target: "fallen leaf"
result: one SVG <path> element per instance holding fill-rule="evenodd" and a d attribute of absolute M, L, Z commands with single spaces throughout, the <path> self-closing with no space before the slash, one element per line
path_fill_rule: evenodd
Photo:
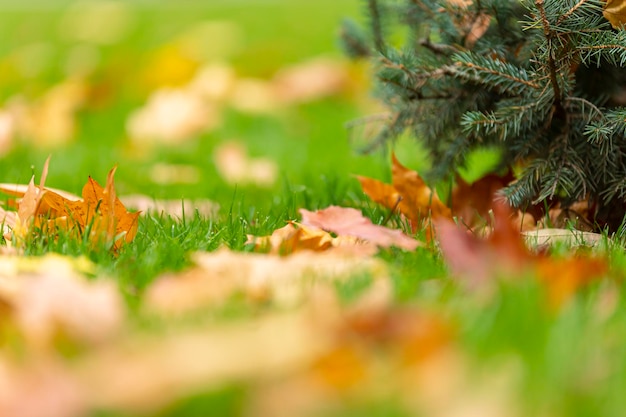
<path fill-rule="evenodd" d="M 213 102 L 222 103 L 229 97 L 236 82 L 236 74 L 234 69 L 228 65 L 220 63 L 214 63 L 199 69 L 187 87 L 206 100 Z"/>
<path fill-rule="evenodd" d="M 182 199 L 174 199 L 168 200 L 156 199 L 146 195 L 137 194 L 121 196 L 120 199 L 125 206 L 144 214 L 148 214 L 159 215 L 164 214 L 179 218 L 188 217 L 192 217 L 197 213 L 202 216 L 210 218 L 216 217 L 220 207 L 218 203 L 214 201 L 206 199 L 196 199 L 192 200 Z"/>
<path fill-rule="evenodd" d="M 151 166 L 149 173 L 150 178 L 154 183 L 163 185 L 182 184 L 195 184 L 199 183 L 201 179 L 201 175 L 200 171 L 196 166 L 184 164 L 156 163 Z"/>
<path fill-rule="evenodd" d="M 121 300 L 114 283 L 110 281 L 88 282 L 77 270 L 76 261 L 56 255 L 48 255 L 42 258 L 27 258 L 15 257 L 3 259 L 4 263 L 0 271 L 0 299 L 2 304 L 7 305 L 13 321 L 33 347 L 46 347 L 61 333 L 79 342 L 98 343 L 107 339 L 120 328 L 124 314 Z"/>
<path fill-rule="evenodd" d="M 258 237 L 249 234 L 246 244 L 254 244 L 256 250 L 264 251 L 267 250 L 273 254 L 286 255 L 302 250 L 325 251 L 333 247 L 333 242 L 334 238 L 327 232 L 321 229 L 309 228 L 298 224 L 294 222 L 290 222 L 282 228 L 274 230 L 271 235 Z"/>
<path fill-rule="evenodd" d="M 485 240 L 478 239 L 466 228 L 459 226 L 448 220 L 441 220 L 436 223 L 437 236 L 445 260 L 454 275 L 461 277 L 471 286 L 479 286 L 489 282 L 496 277 L 509 275 L 518 276 L 526 268 L 532 257 L 521 238 L 518 230 L 510 220 L 510 212 L 508 208 L 499 202 L 493 208 L 495 223 L 493 231 Z"/>
<path fill-rule="evenodd" d="M 75 137 L 77 126 L 76 116 L 78 111 L 83 107 L 87 96 L 87 87 L 83 80 L 76 79 L 68 79 L 50 88 L 39 98 L 35 101 L 30 101 L 18 96 L 8 100 L 7 109 L 13 117 L 13 125 L 16 136 L 33 142 L 34 146 L 45 147 L 56 147 L 67 144 Z"/>
<path fill-rule="evenodd" d="M 392 154 L 392 183 L 394 187 L 403 198 L 403 204 L 400 205 L 400 211 L 404 210 L 403 214 L 413 221 L 418 222 L 423 219 L 430 218 L 434 219 L 441 218 L 452 218 L 451 211 L 439 198 L 436 192 L 427 185 L 417 172 L 409 169 L 404 166 L 399 162 L 394 154 Z"/>
<path fill-rule="evenodd" d="M 14 118 L 12 114 L 5 110 L 0 109 L 0 156 L 4 156 L 10 151 L 14 144 L 15 138 L 15 122 Z"/>
<path fill-rule="evenodd" d="M 44 233 L 53 232 L 59 227 L 82 236 L 87 230 L 90 234 L 89 238 L 93 243 L 100 242 L 103 235 L 116 251 L 125 243 L 129 243 L 133 240 L 137 230 L 139 213 L 129 213 L 116 195 L 114 185 L 114 175 L 116 168 L 112 169 L 108 175 L 104 190 L 91 176 L 83 189 L 83 199 L 74 201 L 45 187 L 49 157 L 43 169 L 40 185 L 35 187 L 33 178 L 23 193 L 21 200 L 17 203 L 18 211 L 14 217 L 4 217 L 15 223 L 7 225 L 11 228 L 11 234 L 22 240 L 37 227 Z M 19 197 L 24 186 L 17 187 L 9 186 L 0 190 Z"/>
<path fill-rule="evenodd" d="M 107 236 L 107 241 L 112 241 L 115 249 L 119 249 L 124 242 L 129 243 L 133 240 L 137 230 L 139 213 L 129 213 L 116 195 L 114 185 L 114 175 L 117 168 L 113 168 L 109 173 L 107 177 L 107 181 L 104 189 L 94 180 L 90 177 L 83 189 L 83 195 L 82 210 L 77 209 L 71 214 L 81 219 L 81 226 L 86 228 L 91 225 L 93 235 L 105 231 Z"/>
<path fill-rule="evenodd" d="M 374 179 L 358 176 L 357 177 L 365 194 L 374 201 L 392 210 L 397 210 L 411 222 L 414 230 L 420 225 L 433 219 L 442 218 L 452 219 L 452 214 L 450 210 L 439 198 L 436 192 L 427 186 L 427 185 L 417 172 L 410 170 L 401 164 L 393 153 L 392 155 L 392 184 L 386 184 Z"/>
<path fill-rule="evenodd" d="M 415 250 L 420 244 L 420 242 L 406 235 L 401 231 L 374 224 L 357 209 L 335 206 L 331 206 L 324 209 L 313 212 L 303 209 L 299 210 L 302 216 L 302 224 L 306 226 L 312 226 L 329 231 L 341 236 L 352 236 L 372 243 L 385 248 L 395 246 L 407 250 Z"/>
<path fill-rule="evenodd" d="M 146 64 L 139 79 L 140 79 L 146 90 L 180 87 L 190 81 L 196 72 L 200 64 L 197 59 L 190 57 L 188 53 L 179 45 L 169 42 L 163 45 L 159 48 L 144 56 L 142 60 Z"/>
<path fill-rule="evenodd" d="M 267 381 L 303 367 L 327 349 L 329 341 L 311 320 L 310 314 L 297 312 L 286 315 L 272 315 L 242 323 L 217 326 L 188 331 L 179 331 L 172 335 L 132 340 L 128 343 L 112 345 L 87 357 L 78 364 L 78 375 L 88 393 L 89 402 L 97 409 L 122 410 L 132 413 L 153 413 L 176 400 L 186 397 L 196 392 L 219 387 L 229 383 L 257 381 Z"/>
<path fill-rule="evenodd" d="M 611 24 L 615 29 L 623 29 L 626 22 L 626 1 L 622 0 L 605 0 L 603 15 Z"/>
<path fill-rule="evenodd" d="M 503 188 L 515 179 L 514 174 L 510 171 L 503 175 L 489 174 L 470 184 L 458 177 L 452 192 L 451 201 L 451 209 L 453 216 L 459 218 L 462 223 L 470 228 L 483 224 L 490 224 L 490 218 L 489 212 L 493 206 L 497 191 Z"/>
<path fill-rule="evenodd" d="M 486 239 L 481 239 L 448 221 L 437 221 L 437 234 L 444 259 L 454 275 L 461 278 L 473 288 L 488 287 L 497 279 L 521 278 L 527 276 L 536 276 L 547 288 L 549 305 L 554 308 L 559 308 L 574 295 L 577 290 L 592 281 L 605 275 L 608 268 L 607 260 L 601 257 L 577 257 L 561 259 L 530 253 L 515 226 L 510 220 L 510 211 L 503 204 L 496 204 L 494 208 L 495 224 L 493 231 Z M 595 239 L 600 237 L 588 236 Z"/>
<path fill-rule="evenodd" d="M 289 104 L 292 103 L 300 103 L 317 100 L 340 92 L 346 89 L 350 82 L 348 70 L 345 64 L 337 60 L 325 58 L 314 58 L 314 59 L 280 70 L 275 76 L 272 82 L 275 93 L 281 102 Z"/>
<path fill-rule="evenodd" d="M 594 257 L 574 257 L 565 259 L 541 258 L 538 262 L 536 269 L 539 279 L 546 285 L 548 292 L 548 300 L 551 307 L 558 309 L 573 296 L 578 289 L 604 276 L 608 271 L 608 264 L 605 258 Z"/>
<path fill-rule="evenodd" d="M 168 274 L 158 279 L 146 292 L 145 305 L 150 310 L 168 313 L 183 312 L 210 307 L 224 303 L 232 295 L 241 293 L 251 300 L 270 301 L 283 305 L 292 305 L 300 302 L 317 287 L 327 285 L 336 281 L 343 281 L 358 275 L 370 275 L 376 280 L 381 280 L 388 283 L 386 265 L 378 259 L 344 255 L 330 252 L 315 253 L 308 251 L 298 252 L 289 256 L 249 253 L 238 253 L 225 250 L 221 250 L 214 253 L 197 253 L 192 257 L 198 266 L 181 274 Z"/>
<path fill-rule="evenodd" d="M 270 82 L 265 80 L 250 78 L 243 78 L 237 80 L 232 89 L 229 98 L 229 105 L 233 108 L 243 113 L 252 114 L 270 114 L 277 111 L 280 107 L 279 101 Z"/>
<path fill-rule="evenodd" d="M 220 144 L 214 151 L 214 155 L 213 159 L 217 170 L 220 176 L 228 183 L 232 185 L 239 184 L 252 184 L 263 187 L 270 187 L 275 183 L 278 173 L 278 169 L 275 162 L 270 159 L 261 157 L 252 158 L 248 156 L 246 147 L 241 142 L 230 141 Z"/>
<path fill-rule="evenodd" d="M 158 144 L 163 145 L 175 145 L 216 127 L 221 123 L 221 117 L 217 107 L 189 88 L 163 88 L 154 92 L 149 98 L 145 106 L 132 112 L 126 121 L 126 130 L 132 141 L 141 146 Z"/>
<path fill-rule="evenodd" d="M 393 185 L 384 183 L 378 180 L 361 176 L 357 176 L 363 191 L 371 200 L 392 210 L 395 210 L 401 203 L 403 199 Z"/>
<path fill-rule="evenodd" d="M 568 229 L 547 228 L 545 229 L 541 229 L 526 231 L 521 233 L 530 247 L 542 247 L 548 245 L 553 245 L 559 243 L 563 243 L 572 246 L 596 246 L 603 238 L 602 234 Z"/>
<path fill-rule="evenodd" d="M 62 365 L 51 360 L 39 359 L 35 360 L 31 359 L 20 366 L 0 356 L 0 415 L 4 416 L 29 417 L 78 417 L 86 415 L 87 406 L 80 383 Z"/>

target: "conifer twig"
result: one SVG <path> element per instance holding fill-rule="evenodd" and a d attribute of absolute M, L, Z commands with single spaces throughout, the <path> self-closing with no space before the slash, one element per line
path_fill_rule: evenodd
<path fill-rule="evenodd" d="M 556 23 L 558 25 L 568 18 L 580 7 L 589 0 L 580 0 L 579 2 L 568 11 L 559 17 L 559 18 Z"/>
<path fill-rule="evenodd" d="M 380 51 L 382 51 L 384 47 L 384 42 L 382 32 L 382 28 L 379 7 L 377 0 L 368 0 L 368 4 L 369 12 L 371 19 L 372 29 L 374 41 L 375 48 Z"/>
<path fill-rule="evenodd" d="M 550 27 L 550 24 L 547 18 L 544 6 L 544 0 L 536 0 L 535 4 L 540 13 L 544 34 L 548 41 L 549 48 L 548 53 L 548 60 L 551 84 L 555 94 L 555 106 L 562 111 L 561 100 L 561 90 L 557 80 L 556 67 L 553 55 L 552 42 L 554 35 Z"/>

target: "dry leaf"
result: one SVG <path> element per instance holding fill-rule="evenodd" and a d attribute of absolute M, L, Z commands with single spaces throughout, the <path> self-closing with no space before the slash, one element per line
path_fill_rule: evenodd
<path fill-rule="evenodd" d="M 220 144 L 215 150 L 213 159 L 219 175 L 228 183 L 233 185 L 238 184 L 252 184 L 264 187 L 271 187 L 275 182 L 277 177 L 278 171 L 276 163 L 270 159 L 261 157 L 253 158 L 249 157 L 245 145 L 239 142 L 231 141 Z"/>
<path fill-rule="evenodd" d="M 299 252 L 289 256 L 248 253 L 238 253 L 224 250 L 213 253 L 195 253 L 194 259 L 198 266 L 180 275 L 170 274 L 159 279 L 147 290 L 145 303 L 148 309 L 164 312 L 181 312 L 215 306 L 221 304 L 237 293 L 242 293 L 252 300 L 270 301 L 289 305 L 300 302 L 318 286 L 345 280 L 358 275 L 371 275 L 377 280 L 387 281 L 386 265 L 378 259 L 349 256 L 332 253 Z"/>
<path fill-rule="evenodd" d="M 542 247 L 548 245 L 553 245 L 558 243 L 562 243 L 573 246 L 596 246 L 603 238 L 602 234 L 568 229 L 547 228 L 525 231 L 521 232 L 530 247 Z"/>
<path fill-rule="evenodd" d="M 495 224 L 492 234 L 485 240 L 481 240 L 472 235 L 467 229 L 456 225 L 450 221 L 443 220 L 436 222 L 436 230 L 443 256 L 452 273 L 465 279 L 471 286 L 482 285 L 489 282 L 496 277 L 509 275 L 518 276 L 527 266 L 532 257 L 521 238 L 518 229 L 511 223 L 509 209 L 501 204 L 495 204 L 494 209 Z"/>
<path fill-rule="evenodd" d="M 114 185 L 114 175 L 116 167 L 109 172 L 104 190 L 91 176 L 83 189 L 83 199 L 74 201 L 45 187 L 49 157 L 44 166 L 41 181 L 38 187 L 34 185 L 34 178 L 30 182 L 17 205 L 18 209 L 13 225 L 8 224 L 12 230 L 12 234 L 20 239 L 24 238 L 36 228 L 44 232 L 54 232 L 57 227 L 63 228 L 80 236 L 86 231 L 90 231 L 90 238 L 93 243 L 100 242 L 103 235 L 116 251 L 125 243 L 129 243 L 133 240 L 137 230 L 139 213 L 130 213 L 116 196 Z M 14 187 L 10 185 L 0 190 L 19 196 L 23 187 Z"/>
<path fill-rule="evenodd" d="M 411 223 L 414 229 L 425 221 L 430 219 L 445 218 L 452 219 L 451 211 L 439 198 L 436 192 L 427 186 L 417 172 L 410 170 L 402 165 L 393 154 L 392 159 L 392 185 L 386 184 L 374 179 L 360 176 L 357 177 L 361 184 L 364 193 L 374 201 L 392 210 L 399 210 Z"/>
<path fill-rule="evenodd" d="M 306 226 L 312 226 L 335 233 L 340 236 L 350 236 L 367 241 L 381 247 L 386 248 L 393 246 L 408 250 L 415 250 L 420 244 L 420 242 L 406 235 L 400 230 L 390 229 L 386 227 L 374 224 L 357 209 L 347 207 L 331 206 L 324 209 L 313 212 L 303 209 L 299 209 L 302 216 L 302 224 Z"/>
<path fill-rule="evenodd" d="M 179 199 L 163 200 L 159 199 L 155 199 L 146 195 L 134 194 L 120 197 L 120 199 L 125 206 L 141 213 L 149 213 L 157 215 L 164 214 L 179 218 L 188 217 L 192 217 L 197 213 L 202 216 L 210 218 L 216 217 L 220 207 L 218 203 L 214 201 L 206 199 L 197 199 L 193 200 Z"/>
<path fill-rule="evenodd" d="M 0 301 L 7 306 L 14 321 L 26 338 L 34 347 L 48 346 L 59 333 L 81 342 L 96 343 L 107 339 L 120 328 L 123 317 L 122 301 L 119 296 L 115 285 L 112 281 L 89 282 L 76 271 L 76 262 L 57 255 L 48 255 L 42 258 L 31 259 L 15 257 L 6 260 L 0 272 Z"/>
<path fill-rule="evenodd" d="M 615 29 L 622 29 L 626 23 L 626 0 L 606 0 L 604 6 L 603 15 L 611 24 Z"/>
<path fill-rule="evenodd" d="M 236 82 L 236 76 L 235 71 L 232 67 L 225 64 L 217 63 L 200 68 L 188 85 L 189 88 L 204 99 L 213 102 L 223 102 L 229 97 Z"/>
<path fill-rule="evenodd" d="M 608 271 L 609 267 L 606 259 L 590 257 L 574 257 L 565 259 L 543 258 L 539 260 L 536 269 L 539 279 L 546 285 L 548 292 L 548 300 L 551 307 L 555 308 L 559 308 L 573 296 L 577 290 L 587 284 L 604 276 Z"/>
<path fill-rule="evenodd" d="M 510 213 L 505 206 L 498 204 L 494 206 L 495 223 L 494 230 L 487 239 L 479 239 L 451 222 L 441 221 L 437 223 L 437 233 L 443 255 L 453 274 L 462 278 L 473 287 L 489 286 L 494 279 L 505 278 L 520 278 L 527 274 L 534 274 L 546 285 L 550 307 L 559 308 L 582 286 L 606 274 L 608 267 L 607 260 L 602 258 L 580 258 L 558 259 L 531 254 L 526 247 L 516 227 L 510 220 Z"/>
<path fill-rule="evenodd" d="M 154 92 L 149 98 L 145 106 L 132 112 L 126 123 L 126 130 L 131 139 L 139 145 L 159 144 L 164 145 L 175 145 L 216 127 L 221 123 L 221 117 L 215 105 L 206 100 L 197 93 L 189 89 L 164 88 Z"/>
<path fill-rule="evenodd" d="M 9 152 L 13 146 L 15 138 L 15 121 L 13 115 L 9 112 L 5 110 L 0 109 L 0 156 L 3 156 Z"/>
<path fill-rule="evenodd" d="M 461 178 L 457 176 L 457 182 L 452 192 L 451 201 L 451 206 L 452 214 L 459 219 L 465 225 L 471 228 L 478 225 L 490 223 L 490 217 L 489 213 L 494 203 L 496 192 L 505 187 L 515 179 L 513 173 L 509 172 L 502 176 L 495 174 L 489 174 L 470 184 L 466 182 Z"/>
<path fill-rule="evenodd" d="M 218 326 L 197 330 L 178 332 L 172 335 L 134 340 L 129 343 L 112 345 L 107 349 L 91 355 L 79 364 L 79 374 L 89 395 L 90 402 L 100 409 L 140 412 L 155 412 L 171 402 L 197 392 L 239 381 L 267 381 L 303 367 L 327 349 L 328 341 L 312 322 L 310 315 L 302 313 L 294 313 L 289 315 L 269 316 L 243 323 Z"/>
<path fill-rule="evenodd" d="M 32 140 L 37 146 L 50 147 L 60 146 L 68 143 L 75 137 L 76 129 L 76 115 L 79 109 L 84 105 L 87 95 L 87 87 L 83 80 L 77 79 L 69 79 L 52 87 L 41 97 L 36 101 L 30 102 L 20 97 L 15 97 L 8 102 L 7 109 L 13 116 L 15 134 L 22 138 Z"/>
<path fill-rule="evenodd" d="M 392 183 L 394 187 L 402 197 L 403 201 L 400 206 L 400 210 L 410 219 L 415 222 L 419 221 L 426 218 L 446 218 L 450 219 L 452 217 L 450 209 L 440 200 L 436 192 L 427 186 L 418 173 L 403 166 L 393 154 L 392 157 Z"/>
<path fill-rule="evenodd" d="M 272 82 L 275 93 L 281 102 L 289 104 L 306 102 L 320 99 L 340 92 L 346 88 L 350 81 L 348 71 L 344 63 L 337 60 L 322 58 L 316 58 L 309 61 L 298 64 L 294 66 L 285 68 L 277 73 Z"/>
<path fill-rule="evenodd" d="M 357 176 L 363 191 L 371 200 L 392 210 L 395 210 L 403 200 L 401 196 L 394 186 L 375 179 L 361 176 Z"/>
<path fill-rule="evenodd" d="M 311 226 L 326 230 L 335 233 L 340 236 L 350 236 L 365 240 L 378 246 L 386 248 L 394 246 L 407 250 L 415 250 L 420 244 L 420 242 L 406 235 L 401 231 L 374 224 L 357 209 L 335 206 L 331 206 L 324 209 L 313 212 L 303 209 L 299 210 L 302 216 L 302 224 L 306 226 Z"/>
<path fill-rule="evenodd" d="M 326 231 L 316 227 L 311 227 L 291 221 L 285 226 L 274 231 L 272 235 L 260 237 L 249 235 L 246 244 L 253 244 L 256 251 L 264 252 L 268 252 L 272 254 L 287 255 L 303 250 L 309 250 L 317 252 L 331 252 L 338 255 L 355 256 L 372 256 L 378 252 L 378 248 L 375 243 L 367 241 L 351 236 L 342 235 L 334 237 Z"/>
<path fill-rule="evenodd" d="M 12 363 L 0 356 L 0 415 L 16 417 L 78 417 L 86 415 L 87 407 L 82 388 L 77 380 L 65 369 L 61 365 L 50 360 L 32 359 L 20 366 Z"/>
<path fill-rule="evenodd" d="M 323 251 L 327 250 L 333 246 L 333 237 L 328 233 L 320 229 L 309 228 L 290 221 L 286 226 L 273 231 L 272 235 L 257 237 L 249 234 L 246 244 L 254 244 L 256 249 L 262 251 L 266 250 L 273 254 L 286 255 L 302 250 Z"/>
<path fill-rule="evenodd" d="M 107 181 L 104 189 L 94 180 L 90 177 L 83 189 L 83 195 L 82 210 L 76 210 L 71 214 L 82 220 L 81 224 L 84 228 L 92 224 L 92 235 L 106 230 L 107 240 L 114 242 L 114 248 L 119 249 L 124 242 L 129 243 L 133 240 L 137 230 L 139 213 L 129 213 L 116 195 L 114 185 L 114 175 L 117 168 L 113 168 L 109 173 L 107 177 Z"/>
<path fill-rule="evenodd" d="M 274 112 L 279 108 L 278 98 L 275 93 L 272 85 L 268 82 L 263 80 L 250 78 L 238 79 L 231 91 L 229 104 L 235 109 L 243 113 L 256 114 L 266 114 Z"/>

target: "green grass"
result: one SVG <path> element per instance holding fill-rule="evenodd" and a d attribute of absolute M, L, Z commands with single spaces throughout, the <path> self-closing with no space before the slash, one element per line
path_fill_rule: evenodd
<path fill-rule="evenodd" d="M 339 19 L 346 15 L 357 16 L 360 8 L 358 0 L 305 2 L 285 0 L 269 2 L 184 2 L 188 7 L 150 5 L 146 2 L 136 2 L 135 23 L 127 42 L 101 48 L 101 65 L 90 81 L 111 89 L 105 103 L 88 105 L 78 113 L 78 138 L 59 149 L 25 143 L 0 158 L 0 182 L 27 183 L 34 172 L 38 179 L 45 157 L 52 155 L 47 185 L 79 193 L 89 174 L 103 183 L 109 169 L 117 163 L 116 182 L 119 194 L 142 193 L 157 198 L 187 199 L 208 198 L 220 203 L 220 211 L 214 219 L 187 212 L 183 218 L 153 215 L 141 216 L 137 237 L 117 255 L 66 236 L 34 238 L 25 249 L 25 255 L 41 256 L 49 252 L 88 257 L 96 266 L 91 278 L 110 277 L 116 281 L 142 330 L 161 327 L 140 316 L 141 300 L 146 289 L 161 274 L 186 270 L 191 266 L 190 255 L 196 251 L 213 251 L 225 246 L 237 251 L 251 250 L 245 244 L 247 234 L 266 235 L 298 216 L 298 208 L 317 209 L 333 204 L 358 207 L 377 224 L 387 218 L 387 212 L 367 201 L 352 174 L 389 179 L 388 154 L 360 155 L 355 152 L 344 123 L 364 115 L 362 102 L 346 95 L 292 107 L 278 115 L 248 115 L 228 108 L 222 127 L 175 147 L 135 150 L 129 145 L 123 128 L 127 113 L 143 103 L 150 91 L 141 80 L 145 59 L 151 51 L 194 22 L 210 19 L 236 22 L 244 33 L 242 46 L 226 57 L 242 76 L 269 77 L 282 67 L 322 54 L 339 57 L 336 38 Z M 393 249 L 378 255 L 389 267 L 397 307 L 432 309 L 454 325 L 458 343 L 472 360 L 476 375 L 486 376 L 494 369 L 506 368 L 517 387 L 526 415 L 583 416 L 621 416 L 626 404 L 622 393 L 626 390 L 626 316 L 624 309 L 623 271 L 626 264 L 621 244 L 611 244 L 607 250 L 615 283 L 600 282 L 580 292 L 568 306 L 557 313 L 545 308 L 545 289 L 531 278 L 518 283 L 502 283 L 491 298 L 476 296 L 451 279 L 438 251 L 431 247 L 408 253 Z M 33 9 L 12 7 L 0 14 L 0 98 L 20 93 L 33 98 L 61 79 L 69 44 L 59 33 L 58 25 L 64 9 L 60 0 L 57 8 L 32 2 Z M 270 189 L 229 185 L 219 177 L 212 161 L 212 152 L 221 142 L 234 138 L 244 141 L 253 155 L 273 158 L 280 168 L 279 181 Z M 163 416 L 230 415 L 240 415 L 252 389 L 246 382 L 222 387 L 202 389 L 157 414 Z M 11 56 L 24 44 L 43 42 L 50 48 L 50 57 L 36 77 L 24 81 L 14 70 Z M 328 415 L 408 415 L 401 406 L 390 400 L 351 398 Z M 148 175 L 155 163 L 183 163 L 195 167 L 201 175 L 198 184 L 158 185 Z M 213 322 L 251 318 L 273 310 L 273 305 L 251 306 L 236 298 L 230 306 L 224 306 L 199 320 Z M 372 276 L 358 276 L 334 287 L 347 305 L 369 286 Z M 403 161 L 415 169 L 429 162 L 408 137 L 396 147 Z M 488 151 L 478 156 L 465 174 L 469 179 L 479 176 L 485 160 L 498 158 Z M 616 307 L 608 317 L 597 317 L 612 284 L 617 295 Z M 102 411 L 98 416 L 123 416 Z"/>

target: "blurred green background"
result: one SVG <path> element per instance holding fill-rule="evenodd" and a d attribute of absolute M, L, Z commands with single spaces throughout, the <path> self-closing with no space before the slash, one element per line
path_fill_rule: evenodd
<path fill-rule="evenodd" d="M 364 174 L 385 178 L 388 174 L 387 155 L 359 156 L 355 150 L 369 136 L 367 125 L 346 129 L 346 122 L 383 111 L 370 96 L 370 74 L 366 63 L 348 63 L 339 48 L 339 30 L 342 17 L 362 18 L 359 0 L 330 1 L 126 1 L 101 0 L 75 1 L 28 1 L 19 3 L 2 0 L 0 9 L 0 133 L 2 171 L 0 181 L 26 183 L 34 172 L 39 173 L 46 156 L 52 154 L 48 185 L 79 193 L 89 174 L 103 182 L 107 171 L 118 163 L 117 182 L 120 194 L 139 193 L 158 198 L 208 198 L 226 203 L 242 193 L 260 207 L 271 205 L 272 195 L 290 191 L 303 196 L 308 188 L 321 187 L 340 198 L 358 188 L 349 174 Z M 216 167 L 216 152 L 221 143 L 234 142 L 244 147 L 249 158 L 265 158 L 275 166 L 275 179 L 260 186 L 255 180 L 226 181 Z M 185 127 L 176 139 L 140 137 L 131 126 L 133 115 L 153 103 L 142 123 L 152 128 L 152 136 L 171 128 L 186 112 L 197 115 L 189 124 L 208 125 L 201 128 Z M 322 91 L 307 98 L 285 99 L 276 88 L 285 72 L 294 67 L 305 68 L 321 64 L 300 76 L 300 84 L 287 84 L 287 93 L 317 83 Z M 229 82 L 229 92 L 206 100 L 200 111 L 176 94 L 190 89 L 204 71 L 204 86 L 212 91 Z M 168 94 L 183 103 L 154 103 Z M 329 80 L 329 67 L 338 71 L 339 80 Z M 216 69 L 225 69 L 229 76 L 222 79 Z M 424 163 L 418 155 L 406 162 Z M 319 205 L 305 197 L 305 205 Z"/>

